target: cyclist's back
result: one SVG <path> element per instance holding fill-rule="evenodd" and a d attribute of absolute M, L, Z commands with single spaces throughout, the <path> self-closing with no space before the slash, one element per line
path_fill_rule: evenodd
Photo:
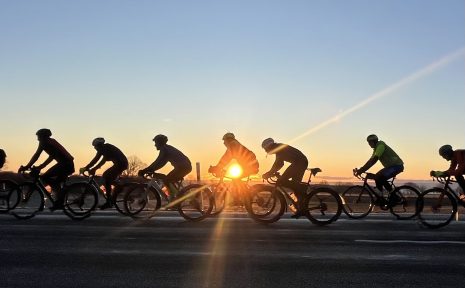
<path fill-rule="evenodd" d="M 103 156 L 106 161 L 112 161 L 114 165 L 122 167 L 127 167 L 124 169 L 127 169 L 128 165 L 128 161 L 126 157 L 120 149 L 113 145 L 108 143 L 105 143 L 99 148 L 97 150 L 98 153 L 96 157 L 99 156 Z"/>
<path fill-rule="evenodd" d="M 48 138 L 41 141 L 40 141 L 39 145 L 39 149 L 43 150 L 44 151 L 57 162 L 60 163 L 67 163 L 71 162 L 75 159 L 74 158 L 59 142 L 52 138 Z"/>
<path fill-rule="evenodd" d="M 191 162 L 188 157 L 176 148 L 170 145 L 166 144 L 166 145 L 160 148 L 160 152 L 158 157 L 156 161 L 150 166 L 149 165 L 150 169 L 157 170 L 161 168 L 169 162 L 174 168 L 180 168 L 191 167 Z"/>
<path fill-rule="evenodd" d="M 211 168 L 212 170 L 219 169 L 223 169 L 231 160 L 235 159 L 241 167 L 243 171 L 241 178 L 244 178 L 254 174 L 257 174 L 259 170 L 259 164 L 254 153 L 239 142 L 235 137 L 234 133 L 226 133 L 223 137 L 224 144 L 227 149 L 219 161 L 217 165 Z"/>

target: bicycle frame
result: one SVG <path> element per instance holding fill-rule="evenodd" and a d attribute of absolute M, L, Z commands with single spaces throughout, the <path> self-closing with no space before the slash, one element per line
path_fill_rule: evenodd
<path fill-rule="evenodd" d="M 437 181 L 442 184 L 444 184 L 444 187 L 442 188 L 444 192 L 442 193 L 441 193 L 439 201 L 442 201 L 443 196 L 444 198 L 444 193 L 445 193 L 449 192 L 454 198 L 455 201 L 462 206 L 465 207 L 465 203 L 459 199 L 458 192 L 450 187 L 451 182 L 452 183 L 456 183 L 456 180 L 451 179 L 451 176 L 446 176 L 448 177 L 433 177 L 433 181 L 434 179 Z"/>
<path fill-rule="evenodd" d="M 381 193 L 377 193 L 373 187 L 368 183 L 368 180 L 374 180 L 374 175 L 376 174 L 369 173 L 365 173 L 365 177 L 360 175 L 356 175 L 354 174 L 357 178 L 363 181 L 363 185 L 362 185 L 373 197 L 374 195 L 376 199 L 379 203 L 378 206 L 382 207 L 383 205 L 387 206 L 389 205 L 389 201 L 387 201 L 388 198 L 384 197 L 383 192 L 382 190 Z M 395 191 L 396 187 L 394 183 L 394 181 L 396 177 L 393 177 L 388 179 L 388 183 L 392 186 L 392 189 L 390 193 L 388 190 L 387 196 L 389 197 L 389 194 L 393 191 Z M 383 199 L 383 202 L 379 201 Z"/>

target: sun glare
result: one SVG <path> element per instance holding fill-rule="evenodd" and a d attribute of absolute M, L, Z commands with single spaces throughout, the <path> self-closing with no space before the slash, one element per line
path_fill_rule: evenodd
<path fill-rule="evenodd" d="M 235 178 L 239 178 L 242 174 L 243 172 L 241 166 L 238 164 L 233 164 L 228 168 L 227 175 L 230 177 Z"/>

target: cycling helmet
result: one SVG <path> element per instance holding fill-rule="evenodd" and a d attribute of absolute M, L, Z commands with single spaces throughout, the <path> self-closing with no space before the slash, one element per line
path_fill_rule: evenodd
<path fill-rule="evenodd" d="M 153 139 L 153 141 L 154 141 L 156 145 L 163 145 L 167 143 L 168 141 L 168 137 L 164 135 L 160 134 L 156 135 Z"/>
<path fill-rule="evenodd" d="M 95 138 L 92 142 L 92 145 L 95 146 L 101 145 L 105 143 L 105 139 L 101 137 L 97 137 L 99 138 Z"/>
<path fill-rule="evenodd" d="M 367 139 L 368 142 L 372 141 L 376 141 L 374 142 L 378 141 L 378 137 L 376 135 L 372 134 L 368 136 Z"/>
<path fill-rule="evenodd" d="M 261 144 L 262 148 L 266 150 L 270 148 L 270 146 L 274 144 L 276 142 L 271 138 L 265 138 L 267 139 L 263 140 L 262 145 Z"/>
<path fill-rule="evenodd" d="M 43 129 L 39 129 L 36 133 L 37 136 L 42 137 L 48 138 L 52 136 L 52 133 L 50 129 L 44 128 Z"/>
<path fill-rule="evenodd" d="M 235 140 L 235 135 L 232 133 L 229 132 L 225 134 L 224 135 L 222 139 L 223 140 L 227 140 L 227 139 L 231 140 Z"/>
<path fill-rule="evenodd" d="M 453 150 L 452 146 L 447 144 L 448 145 L 444 145 L 439 148 L 439 154 L 443 157 L 451 156 L 453 152 Z"/>

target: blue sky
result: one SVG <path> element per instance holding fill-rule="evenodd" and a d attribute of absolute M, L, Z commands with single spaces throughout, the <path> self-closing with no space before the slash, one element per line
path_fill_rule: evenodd
<path fill-rule="evenodd" d="M 0 93 L 3 105 L 0 146 L 7 151 L 10 169 L 29 160 L 37 144 L 34 134 L 37 129 L 47 126 L 76 157 L 77 166 L 88 163 L 94 152 L 89 142 L 95 137 L 102 135 L 129 155 L 137 155 L 148 164 L 157 156 L 151 141 L 154 134 L 166 133 L 171 143 L 185 151 L 193 161 L 214 165 L 224 149 L 220 137 L 227 131 L 235 132 L 242 142 L 256 152 L 265 171 L 274 158 L 265 158 L 259 143 L 268 136 L 286 142 L 440 59 L 458 51 L 458 56 L 444 66 L 375 101 L 334 123 L 291 144 L 309 156 L 311 165 L 321 166 L 328 176 L 350 176 L 351 168 L 364 164 L 371 151 L 364 139 L 368 134 L 376 133 L 397 151 L 406 163 L 405 177 L 427 177 L 427 171 L 448 166 L 437 155 L 437 148 L 444 143 L 465 148 L 465 133 L 456 127 L 465 124 L 465 55 L 465 1 L 446 1 L 310 1 L 0 1 Z"/>

